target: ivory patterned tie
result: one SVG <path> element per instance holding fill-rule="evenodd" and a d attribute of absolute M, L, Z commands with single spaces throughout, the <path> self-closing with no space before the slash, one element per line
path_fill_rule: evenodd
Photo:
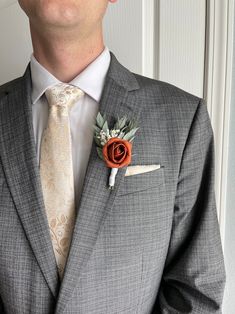
<path fill-rule="evenodd" d="M 45 94 L 49 104 L 49 110 L 48 123 L 47 127 L 44 131 L 41 144 L 40 163 L 40 173 L 45 207 L 54 251 L 60 278 L 62 279 L 67 258 L 72 237 L 72 234 L 75 221 L 75 201 L 74 184 L 72 156 L 71 138 L 69 116 L 69 110 L 85 92 L 74 86 L 62 83 L 60 83 L 46 90 Z"/>

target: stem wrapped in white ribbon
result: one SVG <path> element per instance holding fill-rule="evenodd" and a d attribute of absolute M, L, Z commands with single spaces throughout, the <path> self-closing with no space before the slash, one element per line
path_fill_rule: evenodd
<path fill-rule="evenodd" d="M 118 168 L 112 168 L 111 171 L 109 178 L 109 189 L 114 189 L 115 182 L 115 178 L 118 171 Z"/>

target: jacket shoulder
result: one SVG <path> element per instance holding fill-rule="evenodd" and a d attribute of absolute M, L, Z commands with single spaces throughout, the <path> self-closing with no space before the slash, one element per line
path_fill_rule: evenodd
<path fill-rule="evenodd" d="M 139 85 L 139 88 L 136 92 L 140 93 L 135 96 L 144 102 L 143 110 L 143 114 L 147 117 L 156 115 L 156 117 L 161 117 L 166 123 L 170 123 L 168 130 L 175 128 L 175 129 L 179 128 L 179 121 L 181 121 L 180 126 L 181 130 L 185 130 L 188 131 L 195 120 L 199 120 L 201 125 L 205 124 L 208 125 L 209 117 L 206 102 L 201 98 L 185 91 L 185 90 L 163 81 L 152 79 L 133 73 Z"/>
<path fill-rule="evenodd" d="M 7 94 L 11 91 L 18 87 L 22 82 L 22 77 L 18 77 L 18 78 L 12 80 L 8 82 L 7 82 L 0 86 L 0 98 L 1 98 Z"/>
<path fill-rule="evenodd" d="M 197 96 L 190 93 L 172 84 L 162 81 L 154 79 L 149 78 L 135 73 L 132 73 L 135 77 L 140 87 L 140 92 L 144 93 L 146 97 L 152 98 L 154 97 L 164 103 L 164 102 L 168 104 L 173 103 L 173 104 L 180 103 L 189 103 L 198 104 L 202 99 Z"/>

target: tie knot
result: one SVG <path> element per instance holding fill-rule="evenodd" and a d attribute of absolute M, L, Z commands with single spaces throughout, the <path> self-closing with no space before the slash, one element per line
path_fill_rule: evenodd
<path fill-rule="evenodd" d="M 47 99 L 50 106 L 56 106 L 66 108 L 70 108 L 75 104 L 78 99 L 84 95 L 84 93 L 82 90 L 75 86 L 63 83 L 59 83 L 59 84 L 53 86 L 47 89 L 45 93 Z"/>

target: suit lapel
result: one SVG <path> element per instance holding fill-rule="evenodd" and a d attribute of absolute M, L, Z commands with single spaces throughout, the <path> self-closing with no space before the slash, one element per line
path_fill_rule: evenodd
<path fill-rule="evenodd" d="M 100 230 L 108 212 L 112 207 L 117 190 L 124 176 L 126 168 L 119 169 L 116 179 L 115 188 L 112 192 L 107 187 L 108 179 L 110 172 L 102 160 L 98 158 L 94 142 L 91 151 L 78 212 L 68 259 L 62 283 L 58 293 L 59 285 L 58 274 L 45 211 L 41 186 L 40 175 L 37 163 L 36 149 L 34 139 L 32 120 L 31 96 L 31 81 L 29 67 L 23 78 L 19 79 L 15 85 L 1 101 L 0 110 L 0 144 L 1 158 L 8 185 L 17 211 L 26 235 L 28 239 L 40 268 L 54 297 L 58 296 L 55 314 L 62 313 L 74 290 L 81 274 L 93 250 Z M 100 112 L 105 113 L 111 127 L 118 117 L 125 115 L 131 118 L 138 118 L 142 109 L 139 98 L 137 108 L 135 94 L 129 91 L 137 90 L 139 86 L 134 76 L 126 69 L 120 65 L 111 52 L 111 61 L 100 103 Z"/>
<path fill-rule="evenodd" d="M 40 268 L 53 295 L 56 297 L 58 292 L 58 278 L 56 262 L 54 256 L 44 205 L 41 189 L 39 171 L 37 163 L 32 121 L 31 94 L 31 84 L 30 71 L 28 67 L 23 78 L 19 79 L 15 84 L 13 88 L 6 93 L 5 98 L 2 99 L 0 109 L 0 148 L 3 167 L 11 194 L 25 233 L 33 251 Z"/>
<path fill-rule="evenodd" d="M 98 236 L 104 222 L 107 214 L 111 209 L 119 186 L 124 176 L 126 168 L 119 169 L 116 179 L 114 190 L 108 190 L 107 185 L 110 171 L 105 164 L 97 155 L 95 144 L 93 140 L 93 145 L 91 151 L 80 203 L 69 254 L 57 301 L 56 314 L 62 313 L 74 290 L 79 281 L 79 277 L 89 258 L 95 245 Z M 131 118 L 138 118 L 142 106 L 136 107 L 136 98 L 128 91 L 137 90 L 139 86 L 134 76 L 126 69 L 120 65 L 111 52 L 111 61 L 100 103 L 99 111 L 104 114 L 104 112 L 111 127 L 118 117 L 125 115 Z"/>

